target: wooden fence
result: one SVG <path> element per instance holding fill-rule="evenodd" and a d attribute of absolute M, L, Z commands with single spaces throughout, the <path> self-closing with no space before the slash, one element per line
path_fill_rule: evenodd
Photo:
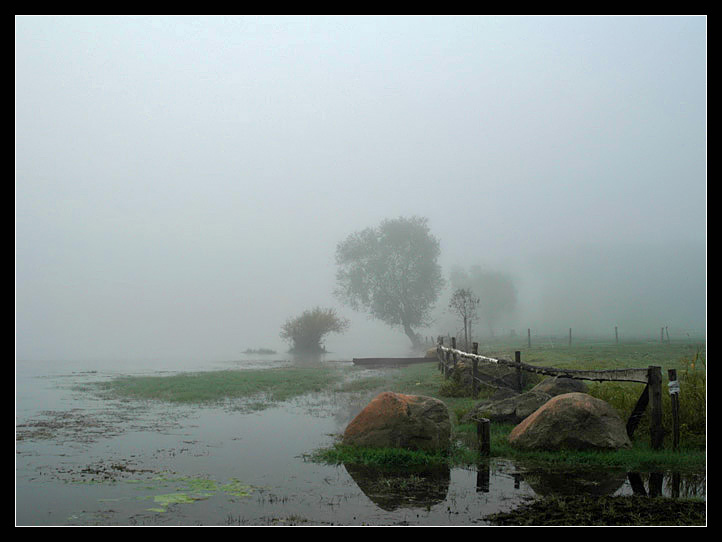
<path fill-rule="evenodd" d="M 662 372 L 660 366 L 649 366 L 645 368 L 616 369 L 608 370 L 578 370 L 536 366 L 522 363 L 520 351 L 515 351 L 515 361 L 478 355 L 478 343 L 473 343 L 471 353 L 456 349 L 456 338 L 451 337 L 451 347 L 444 347 L 442 337 L 438 337 L 437 356 L 440 369 L 447 378 L 460 359 L 469 360 L 472 364 L 472 393 L 476 398 L 479 384 L 488 384 L 479 378 L 478 368 L 480 363 L 501 365 L 514 368 L 517 375 L 517 388 L 521 393 L 523 386 L 523 372 L 585 380 L 598 381 L 636 382 L 645 384 L 644 390 L 637 402 L 626 424 L 627 434 L 631 439 L 647 406 L 650 406 L 650 431 L 651 445 L 653 449 L 661 449 L 665 432 L 662 425 Z M 678 386 L 676 380 L 676 371 L 669 370 L 669 386 L 672 397 L 674 445 L 675 450 L 679 442 L 679 434 L 677 404 Z"/>

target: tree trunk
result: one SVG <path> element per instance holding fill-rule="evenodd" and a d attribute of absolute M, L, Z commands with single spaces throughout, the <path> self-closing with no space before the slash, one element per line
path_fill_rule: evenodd
<path fill-rule="evenodd" d="M 421 346 L 421 342 L 418 336 L 408 324 L 403 324 L 404 331 L 407 336 L 411 341 L 414 348 L 418 348 Z"/>

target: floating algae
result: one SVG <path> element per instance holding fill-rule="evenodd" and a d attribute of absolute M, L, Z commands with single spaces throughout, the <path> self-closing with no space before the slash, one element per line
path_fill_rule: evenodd
<path fill-rule="evenodd" d="M 159 507 L 150 508 L 147 510 L 161 513 L 166 512 L 168 506 L 172 504 L 191 504 L 202 497 L 189 496 L 187 493 L 170 493 L 172 494 L 158 495 L 153 497 L 154 502 L 160 505 Z"/>
<path fill-rule="evenodd" d="M 206 499 L 220 493 L 233 497 L 249 497 L 255 489 L 251 486 L 243 483 L 236 479 L 232 479 L 225 483 L 220 483 L 215 480 L 203 477 L 171 477 L 163 475 L 152 479 L 163 486 L 173 486 L 176 491 L 171 493 L 145 497 L 154 501 L 158 506 L 147 510 L 160 513 L 166 512 L 169 505 L 176 504 L 191 504 L 199 500 Z"/>

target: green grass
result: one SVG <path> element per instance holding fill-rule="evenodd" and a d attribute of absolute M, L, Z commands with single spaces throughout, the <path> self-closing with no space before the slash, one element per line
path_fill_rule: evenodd
<path fill-rule="evenodd" d="M 389 469 L 448 466 L 449 458 L 447 454 L 440 452 L 435 453 L 404 449 L 380 448 L 367 448 L 337 444 L 332 447 L 318 450 L 307 456 L 308 459 L 314 462 L 337 465 L 344 464 L 350 464 L 366 466 L 382 466 Z"/>
<path fill-rule="evenodd" d="M 259 400 L 258 405 L 283 401 L 311 392 L 318 392 L 329 389 L 342 377 L 336 370 L 323 368 L 298 368 L 290 367 L 260 370 L 230 370 L 184 373 L 168 376 L 131 376 L 119 377 L 101 384 L 101 389 L 116 396 L 141 400 L 153 400 L 185 404 L 209 404 L 235 400 Z"/>
<path fill-rule="evenodd" d="M 656 468 L 661 468 L 678 471 L 695 471 L 706 466 L 706 455 L 704 450 L 694 447 L 674 451 L 670 448 L 655 450 L 650 448 L 649 439 L 634 438 L 632 449 L 622 449 L 611 451 L 590 450 L 586 451 L 563 450 L 557 451 L 523 451 L 513 448 L 508 441 L 508 436 L 514 426 L 506 424 L 491 424 L 491 456 L 524 461 L 527 464 L 542 464 L 548 467 L 555 464 L 561 465 L 565 468 L 586 468 L 599 467 L 632 471 L 645 471 Z M 471 426 L 459 426 L 456 431 L 475 435 L 476 428 Z"/>
<path fill-rule="evenodd" d="M 520 351 L 522 361 L 534 365 L 564 368 L 601 370 L 605 369 L 642 368 L 652 365 L 661 366 L 665 375 L 667 369 L 674 368 L 679 369 L 684 367 L 683 359 L 694 357 L 700 349 L 704 352 L 704 343 L 690 342 L 680 342 L 664 343 L 643 341 L 637 342 L 624 342 L 619 344 L 598 342 L 575 339 L 571 347 L 563 341 L 552 346 L 549 344 L 533 345 L 529 348 L 525 343 L 521 345 L 508 342 L 499 342 L 488 345 L 488 350 L 483 350 L 480 344 L 480 352 L 491 357 L 498 356 L 513 360 L 515 351 Z"/>

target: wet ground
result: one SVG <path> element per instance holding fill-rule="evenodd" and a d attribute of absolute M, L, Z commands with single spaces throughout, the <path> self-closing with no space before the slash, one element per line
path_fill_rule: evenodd
<path fill-rule="evenodd" d="M 492 514 L 510 512 L 537 496 L 570 494 L 619 496 L 633 494 L 704 497 L 705 477 L 680 478 L 666 473 L 599 473 L 567 475 L 534 472 L 508 461 L 490 460 L 473 468 L 387 473 L 356 467 L 318 465 L 306 459 L 308 453 L 331 444 L 361 406 L 342 393 L 302 398 L 256 412 L 235 406 L 193 407 L 100 398 L 92 392 L 94 383 L 118 374 L 110 369 L 40 363 L 18 364 L 16 388 L 16 525 L 487 525 Z M 253 360 L 205 366 L 201 369 L 260 366 Z M 143 368 L 124 366 L 125 373 L 143 372 Z M 264 367 L 274 362 L 262 361 Z"/>

